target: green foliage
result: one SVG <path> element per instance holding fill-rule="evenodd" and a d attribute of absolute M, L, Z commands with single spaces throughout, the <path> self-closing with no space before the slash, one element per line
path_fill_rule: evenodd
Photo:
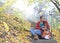
<path fill-rule="evenodd" d="M 6 0 L 4 4 L 2 5 L 5 7 L 13 5 L 12 4 L 15 0 Z M 8 4 L 7 5 L 7 3 L 8 3 Z"/>
<path fill-rule="evenodd" d="M 5 29 L 6 33 L 7 32 L 9 31 L 9 27 L 6 22 L 3 22 Z"/>

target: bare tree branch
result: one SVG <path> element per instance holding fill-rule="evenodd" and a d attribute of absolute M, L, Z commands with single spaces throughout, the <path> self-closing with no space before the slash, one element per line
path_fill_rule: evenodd
<path fill-rule="evenodd" d="M 60 12 L 60 9 L 56 1 L 55 2 L 52 0 L 50 1 L 55 5 L 59 12 Z"/>

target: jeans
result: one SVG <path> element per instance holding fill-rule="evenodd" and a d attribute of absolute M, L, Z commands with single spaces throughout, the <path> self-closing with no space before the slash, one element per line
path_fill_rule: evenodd
<path fill-rule="evenodd" d="M 32 29 L 31 27 L 30 31 L 32 35 L 38 34 L 36 35 L 41 35 L 41 32 L 43 31 L 36 29 Z"/>

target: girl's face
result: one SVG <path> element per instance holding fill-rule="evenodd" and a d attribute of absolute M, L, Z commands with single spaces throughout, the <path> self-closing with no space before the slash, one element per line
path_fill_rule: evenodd
<path fill-rule="evenodd" d="M 45 18 L 43 17 L 42 16 L 41 21 L 45 21 Z"/>

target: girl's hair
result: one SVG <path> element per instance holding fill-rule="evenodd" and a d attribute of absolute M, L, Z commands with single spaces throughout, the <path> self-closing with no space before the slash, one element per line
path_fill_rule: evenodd
<path fill-rule="evenodd" d="M 40 16 L 40 20 L 42 17 L 44 16 Z"/>

